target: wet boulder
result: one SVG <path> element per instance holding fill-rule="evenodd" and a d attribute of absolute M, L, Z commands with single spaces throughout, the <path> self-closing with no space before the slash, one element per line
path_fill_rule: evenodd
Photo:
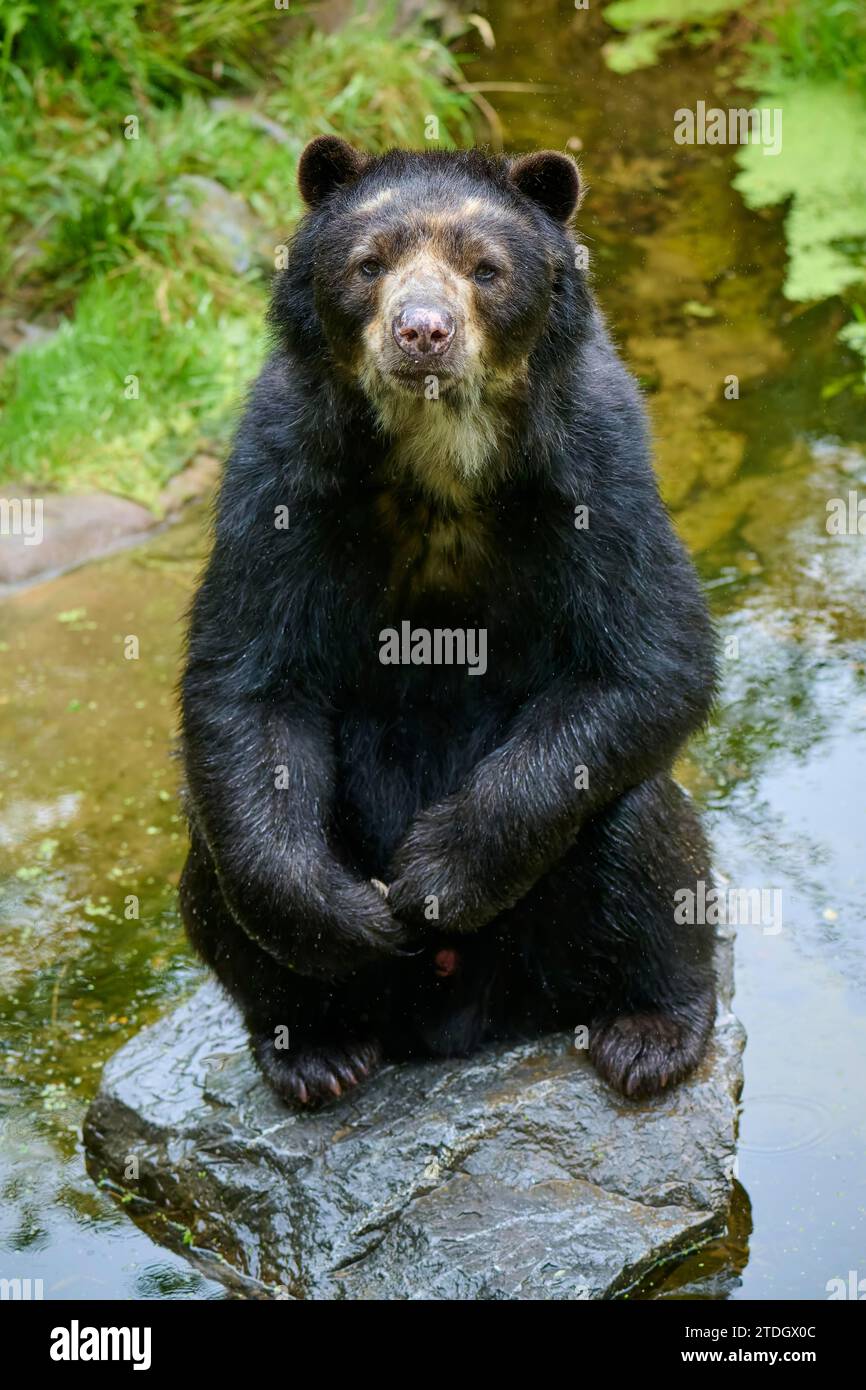
<path fill-rule="evenodd" d="M 628 1292 L 645 1274 L 723 1230 L 731 1193 L 743 1032 L 727 1005 L 730 972 L 729 943 L 720 943 L 720 974 L 726 987 L 710 1053 L 692 1080 L 667 1096 L 637 1105 L 612 1094 L 567 1034 L 490 1050 L 468 1059 L 387 1067 L 360 1090 L 316 1113 L 292 1113 L 268 1091 L 251 1061 L 238 1016 L 214 983 L 207 983 L 184 1005 L 124 1046 L 108 1064 L 84 1126 L 90 1173 L 143 1200 L 136 1207 L 161 1217 L 166 1240 L 179 1231 L 189 1254 L 227 1284 L 252 1296 L 373 1299 L 596 1299 Z"/>

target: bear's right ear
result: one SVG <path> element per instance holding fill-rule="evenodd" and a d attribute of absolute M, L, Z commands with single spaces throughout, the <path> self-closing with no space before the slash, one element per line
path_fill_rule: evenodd
<path fill-rule="evenodd" d="M 514 160 L 509 167 L 509 177 L 520 192 L 540 206 L 558 222 L 564 223 L 568 221 L 580 202 L 581 188 L 579 172 L 576 163 L 568 156 L 549 149 L 528 154 Z"/>
<path fill-rule="evenodd" d="M 358 176 L 366 165 L 366 157 L 340 138 L 333 136 L 321 136 L 311 141 L 302 152 L 298 168 L 298 184 L 302 197 L 309 207 L 315 208 L 336 188 Z"/>

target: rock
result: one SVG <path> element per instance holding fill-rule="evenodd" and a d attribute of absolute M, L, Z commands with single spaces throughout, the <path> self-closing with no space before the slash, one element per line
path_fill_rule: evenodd
<path fill-rule="evenodd" d="M 31 490 L 6 488 L 0 498 L 0 595 L 17 585 L 61 572 L 116 549 L 155 525 L 156 519 L 147 508 L 126 499 L 108 494 L 35 496 Z"/>
<path fill-rule="evenodd" d="M 222 465 L 219 458 L 211 454 L 200 452 L 179 472 L 172 477 L 160 494 L 159 506 L 162 513 L 172 516 L 188 504 L 212 493 L 215 489 L 220 477 Z"/>
<path fill-rule="evenodd" d="M 207 242 L 217 260 L 227 269 L 242 274 L 254 266 L 271 272 L 274 267 L 274 247 L 261 222 L 253 213 L 243 197 L 230 191 L 218 181 L 202 175 L 186 174 L 179 177 L 167 199 L 168 204 L 188 218 L 192 226 Z"/>
<path fill-rule="evenodd" d="M 566 1035 L 491 1049 L 469 1059 L 388 1067 L 357 1093 L 313 1114 L 291 1112 L 267 1089 L 250 1059 L 237 1015 L 214 983 L 207 983 L 185 1005 L 125 1045 L 108 1064 L 84 1126 L 89 1169 L 155 1204 L 164 1240 L 185 1224 L 199 1254 L 216 1253 L 212 1276 L 254 1295 L 330 1299 L 598 1299 L 624 1292 L 653 1267 L 718 1234 L 725 1226 L 734 1163 L 736 1102 L 741 1084 L 742 1028 L 723 1003 L 710 1053 L 692 1080 L 666 1097 L 637 1105 L 610 1093 Z M 720 942 L 720 973 L 727 1001 L 731 975 L 730 944 Z M 138 1158 L 139 1179 L 129 1182 L 130 1157 Z"/>
<path fill-rule="evenodd" d="M 14 319 L 0 318 L 0 351 L 13 354 L 26 348 L 47 343 L 58 331 L 58 323 L 48 326 L 20 318 Z"/>
<path fill-rule="evenodd" d="M 299 141 L 285 127 L 256 108 L 252 99 L 242 99 L 212 98 L 208 104 L 210 109 L 220 115 L 244 118 L 250 125 L 268 135 L 282 145 L 297 147 Z"/>

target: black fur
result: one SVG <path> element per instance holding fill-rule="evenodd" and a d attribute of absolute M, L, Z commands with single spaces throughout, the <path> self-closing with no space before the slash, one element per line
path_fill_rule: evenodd
<path fill-rule="evenodd" d="M 530 169 L 549 206 L 534 202 L 510 180 L 508 162 L 479 154 L 392 154 L 353 166 L 328 153 L 328 187 L 300 227 L 273 298 L 276 347 L 254 388 L 222 486 L 212 555 L 193 608 L 181 700 L 192 846 L 180 892 L 190 938 L 243 1010 L 260 1064 L 280 1094 L 307 1102 L 338 1094 L 385 1058 L 467 1053 L 486 1041 L 588 1025 L 591 1056 L 604 1077 L 629 1096 L 648 1095 L 686 1075 L 701 1056 L 714 1014 L 711 929 L 674 925 L 674 892 L 710 875 L 706 845 L 693 807 L 669 775 L 673 757 L 708 712 L 715 680 L 711 629 L 698 581 L 656 493 L 639 393 L 611 345 L 564 226 L 561 181 Z M 341 280 L 355 229 L 351 210 L 385 186 L 399 189 L 391 230 L 423 189 L 435 187 L 448 207 L 475 190 L 509 216 L 520 283 L 485 310 L 487 333 L 506 361 L 529 350 L 528 377 L 503 406 L 509 427 L 470 508 L 485 537 L 483 555 L 458 583 L 416 591 L 393 583 L 395 532 L 381 523 L 381 495 L 386 488 L 401 527 L 461 509 L 383 468 L 391 445 L 353 374 L 352 357 L 366 309 Z M 415 626 L 487 629 L 488 670 L 472 678 L 463 667 L 381 665 L 378 633 L 406 619 Z M 573 525 L 577 505 L 589 507 L 588 529 Z M 289 1028 L 290 1049 L 273 1046 L 279 1027 Z M 275 508 L 289 508 L 288 528 L 275 527 Z M 424 915 L 431 894 L 439 900 L 438 921 Z M 588 788 L 575 788 L 575 769 L 588 768 Z"/>

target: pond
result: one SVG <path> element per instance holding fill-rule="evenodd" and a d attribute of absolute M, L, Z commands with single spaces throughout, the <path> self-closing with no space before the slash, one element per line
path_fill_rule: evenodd
<path fill-rule="evenodd" d="M 677 52 L 660 67 L 619 79 L 600 64 L 596 15 L 551 0 L 488 5 L 498 45 L 471 64 L 470 80 L 525 89 L 487 92 L 502 120 L 507 147 L 577 148 L 589 190 L 580 218 L 598 294 L 625 357 L 644 385 L 653 422 L 661 487 L 710 594 L 724 653 L 722 694 L 713 722 L 678 768 L 706 811 L 723 880 L 736 889 L 761 890 L 780 910 L 738 930 L 735 1007 L 748 1030 L 737 1189 L 728 1237 L 646 1282 L 642 1297 L 823 1298 L 828 1280 L 865 1273 L 866 1007 L 866 550 L 862 536 L 827 534 L 827 503 L 866 485 L 866 425 L 861 404 L 847 392 L 822 400 L 822 385 L 849 370 L 835 337 L 843 317 L 834 306 L 795 310 L 781 295 L 785 254 L 780 215 L 748 213 L 730 185 L 730 153 L 723 147 L 688 148 L 673 143 L 674 110 L 702 100 L 729 105 L 709 55 Z M 21 593 L 0 606 L 0 1034 L 1 1038 L 0 1247 L 7 1276 L 41 1278 L 52 1297 L 214 1297 L 223 1292 L 145 1233 L 85 1174 L 78 1127 L 106 1057 L 190 990 L 201 976 L 182 939 L 174 898 L 185 840 L 171 751 L 183 613 L 205 545 L 202 510 L 145 545 Z"/>

